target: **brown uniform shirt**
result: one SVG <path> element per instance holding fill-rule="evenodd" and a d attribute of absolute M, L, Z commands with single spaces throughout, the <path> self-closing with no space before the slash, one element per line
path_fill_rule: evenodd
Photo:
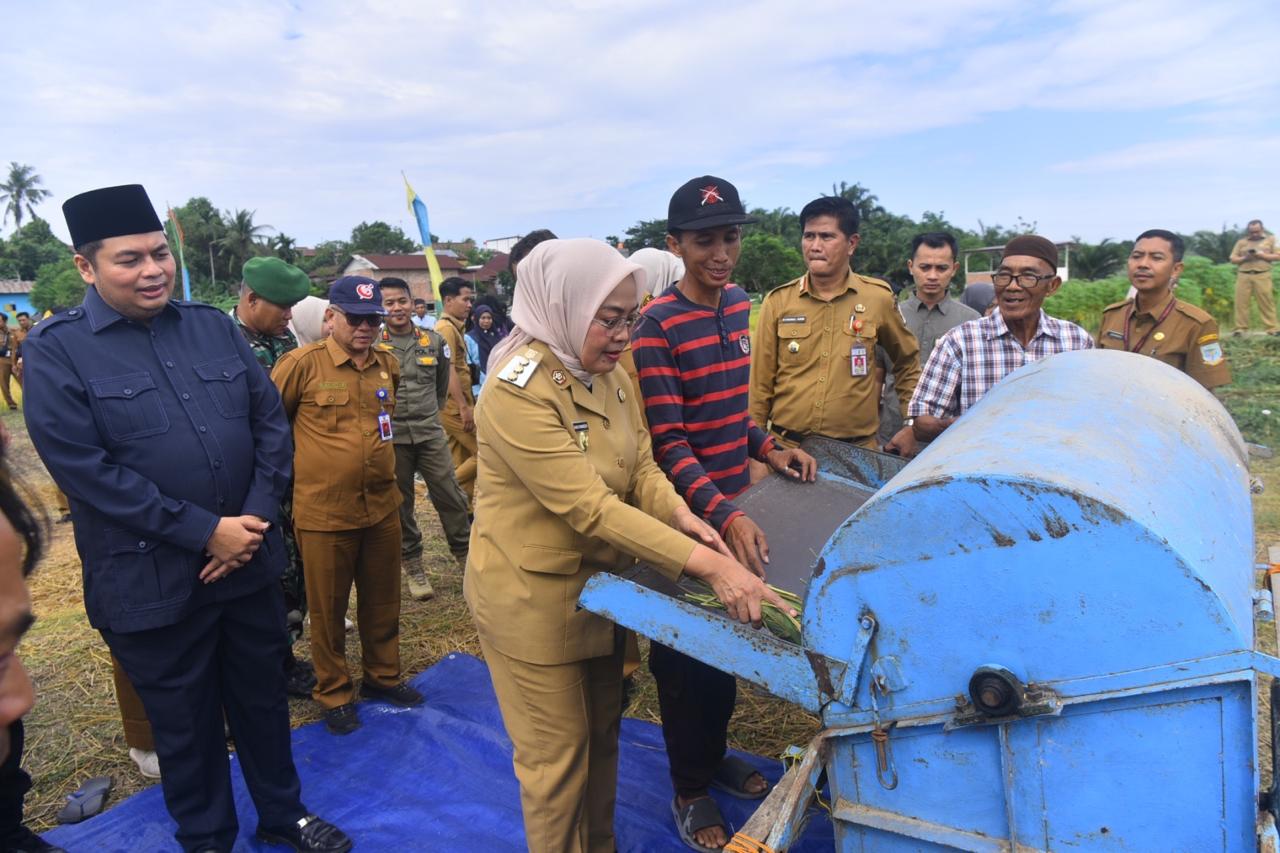
<path fill-rule="evenodd" d="M 461 386 L 464 399 L 474 407 L 475 400 L 472 391 L 472 379 L 467 358 L 467 349 L 464 337 L 464 323 L 444 314 L 439 321 L 435 330 L 443 339 L 449 351 L 444 354 L 449 360 Z M 452 396 L 447 396 L 442 414 L 445 418 L 460 423 L 461 414 L 457 404 Z"/>
<path fill-rule="evenodd" d="M 1247 253 L 1249 249 L 1253 249 L 1257 252 L 1271 254 L 1276 252 L 1276 238 L 1272 235 L 1266 235 L 1258 240 L 1251 240 L 1246 237 L 1237 241 L 1232 251 L 1232 257 Z M 1251 275 L 1270 274 L 1272 262 L 1253 256 L 1246 255 L 1246 259 L 1238 264 L 1238 272 Z"/>
<path fill-rule="evenodd" d="M 559 664 L 612 654 L 616 629 L 612 622 L 576 607 L 578 596 L 592 573 L 625 569 L 641 558 L 673 578 L 678 576 L 696 544 L 666 523 L 684 503 L 654 459 L 638 399 L 626 374 L 618 369 L 593 378 L 591 390 L 573 378 L 545 344 L 536 342 L 495 368 L 476 410 L 479 461 L 469 559 L 463 591 L 482 638 L 506 656 L 534 664 Z"/>
<path fill-rule="evenodd" d="M 883 281 L 849 272 L 843 292 L 827 302 L 811 294 L 807 275 L 774 289 L 764 298 L 757 324 L 751 370 L 750 413 L 757 423 L 800 433 L 813 433 L 841 439 L 865 439 L 876 435 L 879 419 L 879 388 L 875 379 L 876 344 L 883 346 L 893 363 L 901 411 L 904 415 L 921 373 L 917 341 L 904 323 L 890 287 Z M 863 361 L 855 372 L 854 352 L 861 352 Z"/>
<path fill-rule="evenodd" d="M 399 507 L 401 496 L 395 476 L 395 454 L 392 441 L 381 438 L 377 416 L 383 411 L 394 412 L 400 375 L 398 362 L 391 353 L 374 350 L 364 368 L 358 368 L 331 337 L 284 354 L 274 368 L 271 378 L 280 391 L 285 412 L 292 424 L 295 448 L 293 519 L 298 529 L 323 531 L 350 530 L 373 526 Z M 386 400 L 379 399 L 379 390 L 385 391 Z"/>
<path fill-rule="evenodd" d="M 10 351 L 10 360 L 15 366 L 21 355 L 21 348 L 22 344 L 29 332 L 18 327 L 16 328 L 11 328 Z"/>
<path fill-rule="evenodd" d="M 1101 349 L 1124 350 L 1126 322 L 1129 326 L 1129 350 L 1153 357 L 1186 373 L 1209 389 L 1229 383 L 1231 379 L 1229 367 L 1222 351 L 1217 323 L 1211 315 L 1195 306 L 1170 296 L 1152 312 L 1137 312 L 1134 300 L 1128 300 L 1108 306 L 1104 311 L 1096 341 Z M 1158 320 L 1169 306 L 1169 300 L 1174 303 L 1163 321 Z"/>

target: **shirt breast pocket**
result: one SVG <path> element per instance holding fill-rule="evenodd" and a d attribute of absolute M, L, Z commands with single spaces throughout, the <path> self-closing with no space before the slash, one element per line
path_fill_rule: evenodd
<path fill-rule="evenodd" d="M 228 357 L 195 365 L 194 370 L 203 383 L 220 414 L 229 419 L 248 416 L 250 403 L 247 382 L 244 376 L 246 365 L 237 357 Z"/>
<path fill-rule="evenodd" d="M 313 401 L 318 409 L 318 418 L 322 427 L 331 432 L 338 429 L 341 416 L 346 409 L 349 401 L 349 392 L 345 389 L 321 389 L 316 392 Z"/>
<path fill-rule="evenodd" d="M 779 323 L 777 328 L 778 346 L 778 360 L 780 364 L 800 364 L 807 360 L 810 355 L 808 351 L 810 344 L 806 339 L 811 335 L 812 329 L 808 323 Z"/>
<path fill-rule="evenodd" d="M 161 396 L 149 372 L 138 372 L 114 377 L 91 380 L 90 387 L 109 437 L 117 441 L 127 441 L 162 434 L 168 431 L 170 424 Z"/>

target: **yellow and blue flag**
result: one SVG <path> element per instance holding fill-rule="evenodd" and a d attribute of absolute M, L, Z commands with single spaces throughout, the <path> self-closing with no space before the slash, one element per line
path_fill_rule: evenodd
<path fill-rule="evenodd" d="M 439 287 L 443 280 L 443 276 L 433 249 L 426 205 L 416 193 L 402 172 L 406 188 L 408 207 L 415 217 L 420 233 L 420 240 L 427 263 L 432 284 L 432 290 L 434 301 L 440 303 Z"/>

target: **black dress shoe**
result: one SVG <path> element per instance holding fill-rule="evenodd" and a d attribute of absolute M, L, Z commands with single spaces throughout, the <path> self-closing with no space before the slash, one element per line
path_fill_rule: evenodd
<path fill-rule="evenodd" d="M 347 735 L 359 728 L 361 724 L 354 704 L 348 703 L 325 711 L 324 717 L 326 727 L 331 734 L 338 735 Z"/>
<path fill-rule="evenodd" d="M 349 837 L 336 826 L 313 815 L 308 815 L 298 821 L 295 825 L 283 827 L 258 827 L 257 836 L 265 842 L 278 845 L 287 845 L 295 851 L 305 851 L 309 853 L 344 853 L 351 850 L 353 845 Z"/>
<path fill-rule="evenodd" d="M 20 826 L 9 835 L 0 841 L 0 851 L 7 853 L 67 853 L 64 849 L 45 842 L 42 838 L 24 826 Z"/>
<path fill-rule="evenodd" d="M 421 693 L 403 682 L 391 687 L 381 687 L 365 681 L 361 686 L 361 694 L 364 698 L 379 701 L 384 701 L 402 707 L 416 707 L 423 704 L 424 699 Z"/>
<path fill-rule="evenodd" d="M 301 698 L 310 698 L 317 681 L 313 672 L 308 672 L 300 666 L 295 666 L 286 673 L 286 691 L 288 695 Z"/>

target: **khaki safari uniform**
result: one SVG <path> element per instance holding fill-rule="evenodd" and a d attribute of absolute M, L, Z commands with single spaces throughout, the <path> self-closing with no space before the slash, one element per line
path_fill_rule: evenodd
<path fill-rule="evenodd" d="M 629 378 L 620 370 L 593 377 L 591 389 L 572 377 L 546 345 L 537 341 L 499 366 L 486 387 L 477 411 L 477 435 L 480 449 L 475 518 L 464 588 L 513 749 L 528 844 L 532 851 L 612 851 L 621 693 L 622 640 L 615 624 L 575 606 L 579 595 L 591 574 L 628 568 L 638 557 L 675 579 L 693 551 L 694 542 L 664 523 L 684 504 L 652 457 L 650 440 Z"/>
<path fill-rule="evenodd" d="M 21 372 L 18 368 L 18 363 L 22 356 L 21 349 L 22 345 L 30 331 L 19 328 L 11 328 L 11 332 L 12 336 L 9 360 L 15 377 L 18 381 L 20 388 L 22 384 L 22 376 Z"/>
<path fill-rule="evenodd" d="M 843 291 L 827 301 L 811 293 L 808 274 L 774 289 L 764 298 L 758 321 L 751 371 L 750 409 L 752 417 L 790 447 L 812 433 L 877 450 L 880 388 L 876 380 L 876 345 L 881 345 L 892 359 L 903 416 L 920 376 L 917 341 L 905 325 L 888 283 L 849 271 Z"/>
<path fill-rule="evenodd" d="M 1238 264 L 1235 294 L 1234 328 L 1237 332 L 1247 330 L 1250 324 L 1249 305 L 1251 296 L 1257 299 L 1260 316 L 1267 332 L 1279 331 L 1273 293 L 1273 283 L 1271 274 L 1272 262 L 1255 257 L 1249 257 Z M 1266 235 L 1257 241 L 1245 237 L 1236 242 L 1231 254 L 1236 257 L 1252 249 L 1260 253 L 1272 254 L 1277 251 L 1276 240 L 1273 235 Z"/>
<path fill-rule="evenodd" d="M 378 417 L 383 411 L 394 413 L 400 376 L 398 363 L 390 353 L 372 350 L 364 367 L 359 369 L 331 337 L 282 355 L 271 375 L 293 427 L 295 449 L 293 517 L 304 566 L 307 598 L 311 609 L 312 655 L 318 683 L 312 696 L 326 710 L 354 701 L 354 689 L 346 667 L 344 620 L 353 580 L 357 591 L 357 619 L 362 649 L 363 678 L 374 686 L 390 688 L 401 682 L 398 636 L 400 608 L 400 525 L 397 510 L 402 497 L 395 481 L 395 456 L 392 441 L 381 438 Z"/>
<path fill-rule="evenodd" d="M 439 421 L 440 405 L 446 398 L 450 366 L 449 359 L 444 357 L 444 341 L 435 331 L 415 328 L 408 334 L 396 335 L 384 327 L 375 348 L 395 357 L 400 369 L 401 385 L 393 418 L 396 477 L 402 498 L 399 510 L 401 526 L 401 557 L 406 560 L 422 555 L 423 539 L 414 515 L 415 496 L 414 473 L 420 473 L 426 484 L 429 498 L 439 516 L 451 552 L 456 556 L 466 555 L 469 537 L 468 502 L 456 479 L 447 440 Z"/>
<path fill-rule="evenodd" d="M 1217 322 L 1209 313 L 1171 295 L 1151 312 L 1137 312 L 1134 298 L 1113 304 L 1105 308 L 1096 341 L 1100 349 L 1135 351 L 1153 357 L 1187 374 L 1209 389 L 1229 383 L 1231 379 L 1230 370 L 1221 346 Z"/>
<path fill-rule="evenodd" d="M 0 392 L 9 408 L 14 409 L 16 405 L 11 393 L 10 384 L 16 362 L 16 352 L 18 340 L 15 330 L 7 326 L 0 327 Z"/>
<path fill-rule="evenodd" d="M 453 398 L 448 396 L 441 419 L 446 433 L 458 483 L 468 497 L 472 495 L 476 472 L 477 441 L 475 434 L 463 430 L 460 410 Z M 469 405 L 474 406 L 475 400 L 472 390 L 472 378 L 467 359 L 467 350 L 463 323 L 444 313 L 436 327 L 447 348 L 443 355 L 450 360 L 465 399 Z"/>

